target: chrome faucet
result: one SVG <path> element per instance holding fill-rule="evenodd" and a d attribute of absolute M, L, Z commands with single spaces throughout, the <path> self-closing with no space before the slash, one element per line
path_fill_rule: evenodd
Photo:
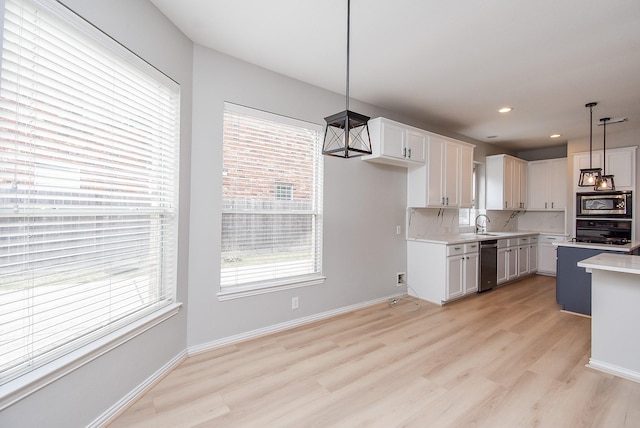
<path fill-rule="evenodd" d="M 476 216 L 475 221 L 475 233 L 485 233 L 486 231 L 486 224 L 491 221 L 490 220 L 488 216 L 484 214 L 480 214 Z M 485 217 L 485 221 L 483 226 L 479 226 L 478 221 L 481 217 Z"/>

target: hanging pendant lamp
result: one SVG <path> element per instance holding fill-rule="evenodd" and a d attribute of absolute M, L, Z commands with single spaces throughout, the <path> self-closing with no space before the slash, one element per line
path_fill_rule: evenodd
<path fill-rule="evenodd" d="M 327 117 L 325 117 L 326 125 L 322 154 L 345 158 L 367 155 L 372 153 L 368 124 L 369 117 L 349 110 L 349 71 L 350 49 L 350 0 L 347 0 L 347 57 L 346 80 L 346 110 Z"/>
<path fill-rule="evenodd" d="M 599 191 L 611 191 L 615 190 L 614 177 L 613 175 L 607 175 L 606 172 L 606 125 L 610 118 L 602 118 L 601 120 L 603 127 L 603 167 L 604 165 L 603 173 L 594 186 L 594 190 Z"/>
<path fill-rule="evenodd" d="M 590 159 L 589 168 L 580 170 L 580 173 L 578 185 L 580 187 L 594 187 L 600 179 L 602 168 L 593 168 L 592 163 L 592 143 L 593 131 L 592 133 L 593 125 L 593 107 L 597 105 L 597 102 L 591 102 L 584 105 L 590 109 L 590 138 L 589 153 Z"/>

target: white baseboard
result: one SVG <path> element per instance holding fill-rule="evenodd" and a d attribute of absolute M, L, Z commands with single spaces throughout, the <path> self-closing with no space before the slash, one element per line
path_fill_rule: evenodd
<path fill-rule="evenodd" d="M 591 358 L 586 366 L 587 367 L 610 374 L 629 380 L 634 381 L 640 383 L 640 373 L 607 363 L 601 361 L 595 360 Z"/>
<path fill-rule="evenodd" d="M 281 331 L 293 328 L 302 325 L 325 319 L 383 302 L 398 296 L 398 294 L 394 294 L 386 297 L 372 300 L 320 313 L 254 330 L 235 335 L 187 348 L 187 355 L 191 356 L 212 350 L 227 345 L 240 342 Z"/>
<path fill-rule="evenodd" d="M 186 350 L 178 354 L 143 382 L 112 406 L 99 417 L 89 424 L 87 428 L 95 428 L 104 427 L 125 411 L 126 409 L 176 367 L 187 358 Z"/>

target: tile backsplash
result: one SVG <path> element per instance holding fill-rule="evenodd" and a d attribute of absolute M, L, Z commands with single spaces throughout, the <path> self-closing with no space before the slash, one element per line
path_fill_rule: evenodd
<path fill-rule="evenodd" d="M 429 236 L 447 234 L 455 234 L 459 233 L 459 214 L 458 209 L 416 208 L 408 208 L 407 213 L 407 236 L 411 238 L 422 238 Z"/>
<path fill-rule="evenodd" d="M 565 226 L 566 216 L 564 211 L 528 211 L 521 213 L 518 217 L 518 230 L 548 232 L 562 234 L 573 232 L 570 230 L 565 231 Z"/>
<path fill-rule="evenodd" d="M 486 230 L 490 232 L 504 232 L 533 231 L 565 234 L 565 212 L 535 211 L 517 211 L 487 210 L 485 213 L 490 220 L 486 225 Z M 412 238 L 422 238 L 433 236 L 449 234 L 456 234 L 473 230 L 476 211 L 472 211 L 471 225 L 466 227 L 459 226 L 459 214 L 458 209 L 410 208 L 407 211 L 407 237 Z"/>

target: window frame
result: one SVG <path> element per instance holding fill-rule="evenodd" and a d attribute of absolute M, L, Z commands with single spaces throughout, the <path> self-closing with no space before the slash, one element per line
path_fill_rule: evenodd
<path fill-rule="evenodd" d="M 177 282 L 174 278 L 168 286 L 171 288 L 169 301 L 152 311 L 146 311 L 134 319 L 113 328 L 98 337 L 79 346 L 72 347 L 59 357 L 22 373 L 0 385 L 0 411 L 5 408 L 128 341 L 177 314 L 182 305 L 177 299 Z M 174 169 L 175 167 L 175 202 L 173 206 L 170 239 L 176 253 L 171 263 L 173 271 L 177 274 L 178 221 L 179 201 L 178 191 L 179 185 L 179 174 L 178 170 L 180 150 L 180 95 L 179 84 L 163 73 L 62 4 L 54 1 L 29 0 L 29 2 L 61 19 L 85 35 L 93 42 L 107 49 L 121 61 L 136 68 L 140 71 L 177 89 L 176 98 L 177 113 Z M 3 1 L 1 15 L 4 21 L 5 5 Z M 106 216 L 112 213 L 100 211 Z M 62 212 L 59 216 L 66 216 Z M 168 285 L 163 282 L 163 287 Z"/>
<path fill-rule="evenodd" d="M 323 127 L 317 124 L 248 107 L 243 106 L 229 102 L 225 102 L 224 111 L 228 111 L 286 125 L 301 127 L 317 132 L 319 140 L 315 151 L 317 172 L 313 178 L 316 186 L 315 203 L 316 208 L 315 213 L 316 219 L 314 225 L 317 230 L 315 239 L 321 241 L 316 244 L 317 250 L 316 258 L 319 267 L 317 272 L 301 275 L 244 284 L 224 286 L 222 284 L 222 257 L 220 257 L 220 269 L 221 279 L 217 296 L 219 301 L 223 301 L 291 289 L 322 284 L 327 279 L 322 274 L 322 234 L 323 212 L 322 206 L 323 168 L 324 159 L 321 154 L 321 148 L 323 132 Z M 222 165 L 223 177 L 228 169 L 223 156 Z M 224 203 L 224 196 L 222 191 L 221 202 L 223 203 L 222 216 L 225 216 Z M 291 185 L 293 193 L 295 185 Z M 274 187 L 274 201 L 276 191 Z M 221 233 L 221 240 L 224 239 Z M 279 181 L 275 179 L 274 183 Z"/>

